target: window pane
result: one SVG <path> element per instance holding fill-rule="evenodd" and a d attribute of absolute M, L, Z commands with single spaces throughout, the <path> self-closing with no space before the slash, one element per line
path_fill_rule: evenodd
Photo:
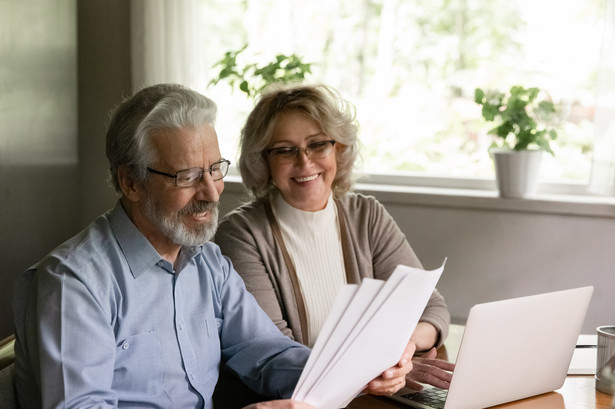
<path fill-rule="evenodd" d="M 542 179 L 550 181 L 587 181 L 590 167 L 596 81 L 604 7 L 603 0 L 411 0 L 356 1 L 352 0 L 273 1 L 204 1 L 203 40 L 209 67 L 227 52 L 250 44 L 240 58 L 243 63 L 268 63 L 278 54 L 296 54 L 313 64 L 311 81 L 325 83 L 334 87 L 356 106 L 362 140 L 365 171 L 417 173 L 432 176 L 493 178 L 493 167 L 487 152 L 492 139 L 485 133 L 494 124 L 485 124 L 473 99 L 474 88 L 508 90 L 512 85 L 535 86 L 546 91 L 562 108 L 562 125 L 558 140 L 553 146 L 555 157 L 545 156 L 542 167 Z M 253 102 L 236 89 L 232 94 L 228 85 L 221 83 L 206 90 L 220 105 L 219 131 L 224 155 L 232 155 L 240 127 Z M 209 69 L 207 80 L 217 76 L 218 69 Z"/>

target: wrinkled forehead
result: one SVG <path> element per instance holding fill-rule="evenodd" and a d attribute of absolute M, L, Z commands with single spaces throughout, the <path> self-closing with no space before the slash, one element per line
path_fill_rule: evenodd
<path fill-rule="evenodd" d="M 156 151 L 158 158 L 158 162 L 172 167 L 178 170 L 193 167 L 208 167 L 221 158 L 217 135 L 213 126 L 209 124 L 205 124 L 195 128 L 189 127 L 160 129 L 152 132 L 150 136 L 153 147 Z"/>

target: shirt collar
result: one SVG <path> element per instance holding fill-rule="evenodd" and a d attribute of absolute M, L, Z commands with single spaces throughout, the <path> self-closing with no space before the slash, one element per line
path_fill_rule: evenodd
<path fill-rule="evenodd" d="M 109 221 L 112 229 L 126 259 L 132 274 L 136 278 L 159 262 L 165 262 L 153 246 L 134 224 L 130 219 L 123 208 L 119 200 L 109 215 Z"/>

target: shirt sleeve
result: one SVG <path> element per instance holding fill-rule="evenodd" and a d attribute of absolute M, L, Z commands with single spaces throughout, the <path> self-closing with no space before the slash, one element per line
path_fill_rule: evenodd
<path fill-rule="evenodd" d="M 221 293 L 221 302 L 224 317 L 220 335 L 223 361 L 230 370 L 234 372 L 252 389 L 257 393 L 275 398 L 290 398 L 310 352 L 308 348 L 290 339 L 282 334 L 248 291 L 228 258 L 224 257 L 228 274 Z"/>
<path fill-rule="evenodd" d="M 35 270 L 36 278 L 29 289 L 37 294 L 30 299 L 37 300 L 26 313 L 26 322 L 36 336 L 27 347 L 38 355 L 39 363 L 36 367 L 40 372 L 34 375 L 40 384 L 42 408 L 117 408 L 117 395 L 111 388 L 114 368 L 115 342 L 110 320 L 92 294 L 92 289 L 87 287 L 74 273 L 61 264 L 51 267 L 51 261 Z"/>

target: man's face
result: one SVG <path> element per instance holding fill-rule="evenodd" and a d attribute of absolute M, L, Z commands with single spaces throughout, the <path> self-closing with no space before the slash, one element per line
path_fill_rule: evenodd
<path fill-rule="evenodd" d="M 217 227 L 218 217 L 218 200 L 224 188 L 223 180 L 213 181 L 209 173 L 205 172 L 200 183 L 192 187 L 175 187 L 175 179 L 166 176 L 152 173 L 147 184 L 143 188 L 139 207 L 140 215 L 137 225 L 157 249 L 160 245 L 191 246 L 202 244 L 212 239 Z M 199 167 L 206 169 L 221 159 L 216 133 L 212 126 L 206 125 L 196 129 L 185 128 L 155 131 L 151 136 L 153 145 L 159 154 L 160 159 L 149 167 L 158 171 L 173 175 L 181 170 Z"/>

